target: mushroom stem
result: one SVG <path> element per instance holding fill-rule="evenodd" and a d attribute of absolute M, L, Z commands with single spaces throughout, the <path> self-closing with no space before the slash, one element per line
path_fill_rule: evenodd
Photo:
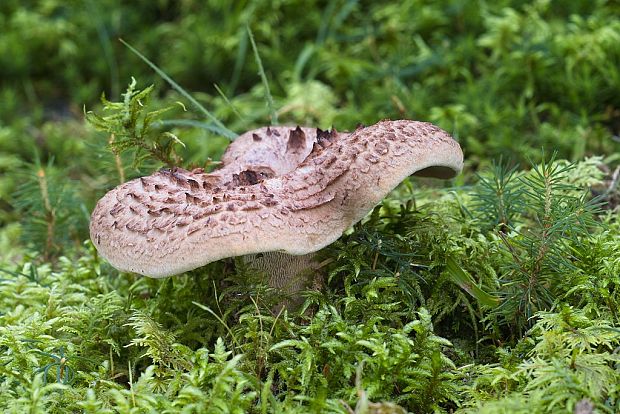
<path fill-rule="evenodd" d="M 292 255 L 280 252 L 265 252 L 267 253 L 252 254 L 243 256 L 243 261 L 247 264 L 249 268 L 263 272 L 268 278 L 268 285 L 273 288 L 277 289 L 284 294 L 286 298 L 281 304 L 290 308 L 299 306 L 302 302 L 301 291 L 309 289 L 315 284 L 320 284 L 319 263 L 316 259 L 317 254 L 313 253 L 302 255 Z"/>

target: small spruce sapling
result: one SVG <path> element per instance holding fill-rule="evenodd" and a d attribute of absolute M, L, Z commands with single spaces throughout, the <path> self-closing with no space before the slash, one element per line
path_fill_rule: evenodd
<path fill-rule="evenodd" d="M 554 153 L 550 160 L 534 166 L 530 172 L 518 175 L 501 163 L 495 166 L 493 178 L 482 178 L 474 194 L 476 213 L 481 222 L 494 229 L 512 260 L 506 263 L 499 272 L 500 282 L 499 293 L 502 298 L 500 305 L 492 311 L 492 316 L 499 316 L 500 323 L 511 326 L 521 333 L 534 322 L 530 319 L 539 311 L 548 310 L 554 304 L 560 288 L 566 283 L 566 279 L 579 270 L 574 264 L 574 249 L 591 236 L 591 230 L 599 225 L 594 216 L 600 211 L 599 199 L 590 197 L 586 190 L 570 183 L 569 175 L 576 165 L 557 161 Z M 521 224 L 515 226 L 517 216 Z"/>

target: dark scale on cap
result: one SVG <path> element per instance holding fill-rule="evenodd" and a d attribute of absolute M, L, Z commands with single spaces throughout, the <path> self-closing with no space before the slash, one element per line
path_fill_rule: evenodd
<path fill-rule="evenodd" d="M 306 140 L 306 135 L 298 125 L 296 129 L 290 131 L 286 152 L 297 152 L 305 148 Z"/>
<path fill-rule="evenodd" d="M 239 174 L 233 174 L 233 186 L 237 187 L 240 186 L 244 186 L 253 185 L 258 183 L 262 180 L 261 176 L 257 172 L 250 170 L 241 171 Z"/>

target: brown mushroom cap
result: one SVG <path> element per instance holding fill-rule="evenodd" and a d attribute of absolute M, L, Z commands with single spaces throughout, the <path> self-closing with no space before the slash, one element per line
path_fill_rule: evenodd
<path fill-rule="evenodd" d="M 222 258 L 264 252 L 281 252 L 297 255 L 312 253 L 335 241 L 347 228 L 358 221 L 406 177 L 415 173 L 445 178 L 456 175 L 462 169 L 463 155 L 458 143 L 445 132 L 432 124 L 403 120 L 386 121 L 346 134 L 316 132 L 313 148 L 297 166 L 295 162 L 267 163 L 276 175 L 272 178 L 255 176 L 230 180 L 230 173 L 222 174 L 225 168 L 241 170 L 253 172 L 239 163 L 251 145 L 227 152 L 223 169 L 210 174 L 189 172 L 181 169 L 165 170 L 123 184 L 106 194 L 98 203 L 92 215 L 90 228 L 92 240 L 99 251 L 116 268 L 153 277 L 165 277 L 193 269 Z M 254 167 L 258 161 L 246 158 L 249 167 Z M 287 145 L 292 141 L 301 140 L 289 134 Z M 281 175 L 276 174 L 293 166 L 291 170 Z"/>
<path fill-rule="evenodd" d="M 220 168 L 209 174 L 209 181 L 220 186 L 237 186 L 241 184 L 254 184 L 263 180 L 283 175 L 291 171 L 307 158 L 315 143 L 323 141 L 336 134 L 335 130 L 325 131 L 318 129 L 295 126 L 270 126 L 248 131 L 235 139 L 228 147 L 222 157 Z"/>
<path fill-rule="evenodd" d="M 222 157 L 221 161 L 224 167 L 217 172 L 240 170 L 253 170 L 270 171 L 271 177 L 284 175 L 297 167 L 311 153 L 314 143 L 321 137 L 331 133 L 318 129 L 302 127 L 279 126 L 275 127 L 271 126 L 250 131 L 241 135 L 230 144 Z"/>

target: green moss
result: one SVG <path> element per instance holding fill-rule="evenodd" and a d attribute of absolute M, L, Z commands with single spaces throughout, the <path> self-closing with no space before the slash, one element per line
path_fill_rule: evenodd
<path fill-rule="evenodd" d="M 620 411 L 618 356 L 620 345 L 620 269 L 618 155 L 620 71 L 618 5 L 601 1 L 410 2 L 361 4 L 346 0 L 323 2 L 212 2 L 18 1 L 0 1 L 0 317 L 0 411 L 18 413 L 269 412 L 573 412 L 578 405 L 603 413 Z M 400 186 L 366 218 L 325 250 L 325 287 L 305 293 L 306 303 L 298 312 L 273 313 L 278 296 L 238 262 L 221 261 L 173 278 L 155 280 L 117 272 L 98 256 L 87 235 L 89 213 L 98 197 L 120 182 L 168 164 L 206 167 L 221 155 L 231 135 L 277 119 L 281 124 L 303 123 L 342 130 L 387 118 L 407 118 L 434 121 L 458 138 L 466 154 L 466 171 L 449 184 L 411 178 Z M 117 39 L 122 38 L 175 81 L 164 80 Z M 84 123 L 84 108 L 99 131 Z M 139 80 L 122 95 L 132 76 Z M 110 100 L 96 103 L 103 90 Z"/>

